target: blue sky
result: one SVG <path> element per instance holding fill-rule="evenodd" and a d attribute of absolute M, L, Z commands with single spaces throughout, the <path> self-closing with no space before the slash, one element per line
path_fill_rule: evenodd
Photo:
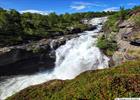
<path fill-rule="evenodd" d="M 13 8 L 11 9 L 15 9 L 21 12 L 35 12 L 42 13 L 46 14 L 51 12 L 55 12 L 59 14 L 62 13 L 67 13 L 65 12 L 71 13 L 78 12 L 95 11 L 103 11 L 118 10 L 120 6 L 124 6 L 126 8 L 130 8 L 136 5 L 140 5 L 140 0 L 0 0 L 0 7 L 2 7 L 6 9 Z"/>

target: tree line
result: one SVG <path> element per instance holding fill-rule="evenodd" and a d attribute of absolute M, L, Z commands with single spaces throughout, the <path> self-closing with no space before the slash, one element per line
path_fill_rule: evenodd
<path fill-rule="evenodd" d="M 86 27 L 86 25 L 82 24 L 81 21 L 82 19 L 87 18 L 100 17 L 114 14 L 116 12 L 91 12 L 75 13 L 71 14 L 67 13 L 58 15 L 54 12 L 47 15 L 43 15 L 36 13 L 24 13 L 22 14 L 15 10 L 14 9 L 6 10 L 2 8 L 0 8 L 0 42 L 7 42 L 8 40 L 8 43 L 12 41 L 12 42 L 21 41 L 30 37 L 48 37 L 55 34 L 57 32 L 64 34 L 68 34 L 70 29 L 73 28 L 85 29 Z"/>

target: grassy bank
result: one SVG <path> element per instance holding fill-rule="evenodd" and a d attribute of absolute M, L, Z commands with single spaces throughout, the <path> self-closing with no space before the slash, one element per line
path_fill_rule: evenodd
<path fill-rule="evenodd" d="M 114 100 L 114 98 L 119 97 L 140 97 L 140 62 L 138 61 L 135 61 L 131 62 L 127 62 L 119 66 L 110 68 L 108 69 L 93 71 L 88 71 L 84 73 L 83 73 L 74 79 L 72 80 L 63 81 L 59 80 L 54 80 L 40 85 L 32 86 L 23 90 L 20 92 L 7 99 L 8 100 Z"/>

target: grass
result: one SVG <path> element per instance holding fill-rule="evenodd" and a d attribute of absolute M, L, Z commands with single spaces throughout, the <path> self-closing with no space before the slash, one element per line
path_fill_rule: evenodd
<path fill-rule="evenodd" d="M 135 23 L 135 27 L 138 28 L 140 27 L 140 13 L 138 13 L 138 14 L 133 17 L 132 17 Z"/>
<path fill-rule="evenodd" d="M 130 61 L 132 62 L 127 62 L 117 67 L 113 67 L 108 69 L 93 71 L 88 71 L 83 73 L 74 79 L 72 80 L 68 80 L 64 81 L 60 80 L 54 80 L 40 85 L 32 86 L 23 90 L 20 92 L 6 99 L 9 100 L 114 100 L 114 98 L 119 97 L 140 97 L 140 61 Z"/>
<path fill-rule="evenodd" d="M 135 48 L 137 49 L 131 49 L 127 51 L 128 55 L 129 55 L 138 59 L 140 59 L 140 48 Z"/>
<path fill-rule="evenodd" d="M 131 38 L 132 40 L 139 39 L 140 39 L 140 32 L 137 32 L 133 34 Z"/>

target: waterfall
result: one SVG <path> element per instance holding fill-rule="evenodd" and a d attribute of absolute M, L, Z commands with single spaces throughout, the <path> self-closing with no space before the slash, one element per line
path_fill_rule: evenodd
<path fill-rule="evenodd" d="M 103 69 L 108 67 L 108 60 L 109 60 L 105 55 L 101 53 L 98 47 L 96 47 L 96 42 L 97 38 L 94 36 L 98 35 L 102 27 L 102 23 L 103 23 L 108 19 L 105 17 L 101 17 L 103 18 L 95 18 L 89 21 L 88 23 L 93 25 L 97 25 L 97 29 L 92 31 L 86 31 L 82 33 L 79 33 L 79 37 L 71 39 L 72 40 L 67 41 L 65 45 L 60 46 L 55 52 L 56 54 L 55 69 L 51 72 L 45 71 L 47 72 L 41 72 L 37 74 L 33 75 L 18 76 L 11 78 L 8 79 L 0 84 L 0 99 L 2 99 L 2 100 L 18 92 L 23 89 L 32 85 L 40 84 L 47 81 L 55 79 L 61 79 L 63 80 L 68 79 L 72 79 L 74 78 L 81 73 L 85 71 L 90 70 Z"/>

